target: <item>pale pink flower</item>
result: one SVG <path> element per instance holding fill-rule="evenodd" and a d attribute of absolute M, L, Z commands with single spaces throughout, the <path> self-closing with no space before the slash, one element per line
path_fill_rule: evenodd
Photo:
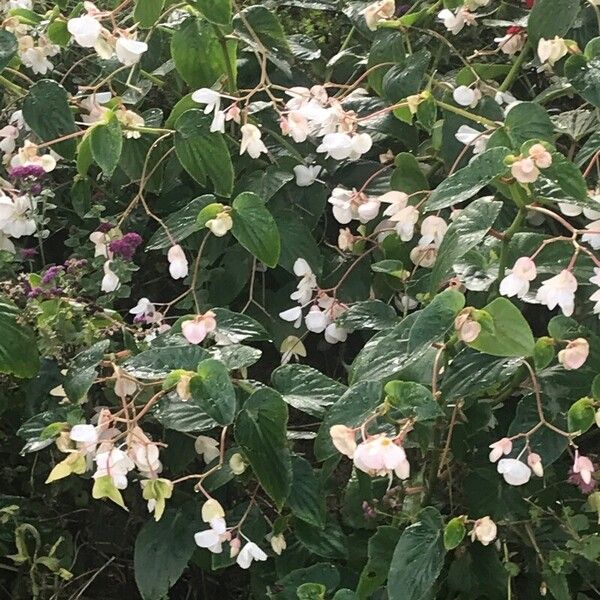
<path fill-rule="evenodd" d="M 511 440 L 505 437 L 490 445 L 491 451 L 489 457 L 490 462 L 494 463 L 498 461 L 503 455 L 507 455 L 511 453 L 513 445 Z"/>
<path fill-rule="evenodd" d="M 208 334 L 216 329 L 217 323 L 215 318 L 216 316 L 214 312 L 209 310 L 206 313 L 197 315 L 192 319 L 184 321 L 181 325 L 182 333 L 187 340 L 193 344 L 200 344 L 205 339 Z"/>
<path fill-rule="evenodd" d="M 378 475 L 382 476 L 403 467 L 406 460 L 406 455 L 403 448 L 384 434 L 380 434 L 370 438 L 366 441 L 360 443 L 355 450 L 353 459 L 355 467 L 364 472 L 373 476 Z"/>
<path fill-rule="evenodd" d="M 591 460 L 587 457 L 581 456 L 576 452 L 574 461 L 572 469 L 574 474 L 579 474 L 581 478 L 585 484 L 590 484 L 592 480 L 592 476 L 594 472 L 594 466 Z"/>
<path fill-rule="evenodd" d="M 533 452 L 528 455 L 527 459 L 527 463 L 535 475 L 542 478 L 544 474 L 544 470 L 541 457 L 539 454 Z"/>
<path fill-rule="evenodd" d="M 559 306 L 565 316 L 572 316 L 574 309 L 574 296 L 578 286 L 576 278 L 570 271 L 565 269 L 555 276 L 547 280 L 543 281 L 541 286 L 537 293 L 536 298 L 539 302 L 545 305 L 551 310 Z"/>
<path fill-rule="evenodd" d="M 537 277 L 537 272 L 535 262 L 528 257 L 519 257 L 516 261 L 509 273 L 501 281 L 499 290 L 501 295 L 509 297 L 517 296 L 518 298 L 522 298 L 529 292 L 530 282 Z"/>
<path fill-rule="evenodd" d="M 524 485 L 530 480 L 531 474 L 531 469 L 523 462 L 517 459 L 503 458 L 498 462 L 497 471 L 502 474 L 504 479 L 509 485 L 516 486 Z"/>
<path fill-rule="evenodd" d="M 565 349 L 562 349 L 558 354 L 558 362 L 567 370 L 572 370 L 579 369 L 587 360 L 589 353 L 589 344 L 584 338 L 578 338 L 577 339 L 569 341 Z"/>
<path fill-rule="evenodd" d="M 488 515 L 475 521 L 471 534 L 471 540 L 473 541 L 478 540 L 482 545 L 486 546 L 493 542 L 497 536 L 497 527 L 493 520 Z"/>
<path fill-rule="evenodd" d="M 511 174 L 519 183 L 532 183 L 536 181 L 539 175 L 539 171 L 533 159 L 529 157 L 525 157 L 514 162 L 511 166 Z"/>
<path fill-rule="evenodd" d="M 543 169 L 550 167 L 552 163 L 552 155 L 542 144 L 538 143 L 531 146 L 528 152 L 529 156 L 534 162 L 538 168 Z"/>
<path fill-rule="evenodd" d="M 338 424 L 331 427 L 329 431 L 333 445 L 340 453 L 351 459 L 353 458 L 357 445 L 355 439 L 355 434 L 354 430 L 344 425 Z"/>
<path fill-rule="evenodd" d="M 368 28 L 373 31 L 375 31 L 379 22 L 390 18 L 394 16 L 395 8 L 395 0 L 379 0 L 368 5 L 361 13 L 364 17 Z"/>

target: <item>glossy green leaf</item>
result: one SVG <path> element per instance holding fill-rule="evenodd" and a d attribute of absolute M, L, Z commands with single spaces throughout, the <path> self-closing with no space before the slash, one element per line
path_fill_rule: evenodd
<path fill-rule="evenodd" d="M 502 202 L 481 198 L 475 200 L 459 213 L 455 220 L 451 223 L 440 245 L 436 261 L 430 279 L 430 288 L 433 293 L 446 276 L 450 275 L 454 263 L 483 240 L 496 219 L 502 206 Z"/>
<path fill-rule="evenodd" d="M 99 365 L 109 347 L 109 340 L 101 340 L 79 354 L 72 360 L 64 380 L 63 386 L 66 394 L 70 401 L 76 403 L 80 402 L 86 399 L 87 393 L 92 385 L 98 374 Z"/>
<path fill-rule="evenodd" d="M 236 401 L 235 390 L 229 376 L 228 370 L 223 363 L 215 359 L 207 359 L 198 364 L 197 373 L 190 381 L 190 390 L 193 401 L 218 423 L 222 425 L 228 425 L 233 422 L 235 415 Z"/>
<path fill-rule="evenodd" d="M 23 104 L 23 117 L 31 129 L 45 142 L 51 141 L 78 131 L 77 127 L 69 106 L 67 92 L 61 85 L 51 79 L 41 79 L 31 86 Z M 51 146 L 55 151 L 65 158 L 70 159 L 75 156 L 76 143 L 75 138 L 56 143 Z M 52 118 L 47 117 L 51 114 Z"/>
<path fill-rule="evenodd" d="M 544 140 L 552 143 L 554 136 L 554 126 L 547 112 L 540 104 L 533 102 L 522 102 L 513 107 L 508 113 L 505 122 L 504 127 L 514 145 L 516 150 L 525 142 L 532 140 Z"/>
<path fill-rule="evenodd" d="M 325 524 L 325 497 L 318 480 L 314 472 L 310 463 L 305 459 L 298 456 L 292 456 L 292 481 L 290 493 L 287 502 L 288 507 L 295 517 L 312 525 L 322 528 Z"/>
<path fill-rule="evenodd" d="M 388 593 L 390 600 L 425 600 L 438 577 L 444 564 L 445 552 L 443 541 L 443 525 L 439 512 L 434 507 L 427 507 L 421 512 L 419 521 L 404 530 L 395 548 L 390 567 L 388 579 Z"/>
<path fill-rule="evenodd" d="M 465 520 L 464 517 L 455 517 L 448 522 L 444 530 L 444 538 L 443 538 L 445 550 L 451 550 L 456 548 L 463 540 L 466 534 Z"/>
<path fill-rule="evenodd" d="M 125 361 L 122 366 L 124 370 L 134 377 L 141 379 L 162 379 L 175 369 L 182 369 L 190 371 L 195 371 L 201 361 L 209 358 L 207 350 L 195 345 L 180 345 L 152 348 L 142 352 Z"/>
<path fill-rule="evenodd" d="M 466 166 L 454 173 L 440 184 L 432 193 L 425 205 L 425 211 L 437 210 L 461 203 L 469 199 L 493 181 L 497 177 L 507 173 L 508 167 L 504 164 L 504 160 L 510 153 L 509 148 L 499 147 L 493 147 L 478 155 Z"/>
<path fill-rule="evenodd" d="M 157 22 L 162 13 L 165 4 L 165 0 L 136 0 L 136 1 L 133 13 L 133 20 L 142 28 L 150 28 Z"/>
<path fill-rule="evenodd" d="M 231 0 L 195 0 L 195 3 L 207 20 L 218 25 L 227 25 L 230 23 L 232 16 L 232 4 Z"/>
<path fill-rule="evenodd" d="M 229 197 L 233 189 L 233 180 L 234 174 L 230 154 L 222 134 L 218 132 L 210 132 L 211 117 L 196 108 L 183 113 L 176 122 L 175 149 L 178 158 L 185 170 L 201 185 L 206 185 L 207 179 L 211 180 L 216 195 Z"/>
<path fill-rule="evenodd" d="M 291 460 L 286 438 L 288 414 L 287 406 L 279 393 L 269 388 L 263 388 L 254 392 L 246 401 L 236 419 L 234 433 L 236 442 L 242 449 L 262 487 L 280 511 L 289 493 L 292 479 Z"/>
<path fill-rule="evenodd" d="M 296 409 L 316 417 L 322 417 L 326 412 L 344 393 L 348 389 L 345 385 L 329 378 L 310 366 L 297 364 L 298 365 L 284 365 L 274 370 L 271 377 L 273 387 L 281 393 L 285 401 Z"/>
<path fill-rule="evenodd" d="M 218 424 L 201 408 L 193 402 L 181 400 L 176 393 L 171 393 L 157 403 L 152 411 L 152 416 L 162 425 L 166 428 L 185 433 L 199 433 L 206 432 L 218 426 Z"/>
<path fill-rule="evenodd" d="M 281 248 L 280 236 L 275 220 L 260 197 L 251 192 L 243 192 L 234 199 L 232 212 L 233 226 L 232 233 L 243 247 L 268 266 L 275 267 L 279 259 Z"/>
<path fill-rule="evenodd" d="M 21 311 L 11 301 L 4 297 L 0 297 L 0 329 L 2 333 L 0 340 L 0 372 L 15 375 L 22 378 L 31 378 L 39 371 L 39 357 L 35 338 L 30 328 L 21 322 L 20 317 Z"/>
<path fill-rule="evenodd" d="M 16 54 L 18 49 L 18 43 L 14 34 L 6 29 L 2 29 L 0 32 L 0 73 L 5 68 Z"/>
<path fill-rule="evenodd" d="M 518 357 L 518 356 L 527 357 L 533 355 L 535 342 L 530 326 L 520 310 L 506 298 L 499 297 L 483 308 L 491 317 L 491 323 L 486 322 L 477 338 L 472 342 L 468 344 L 470 347 L 485 353 L 495 356 Z"/>
<path fill-rule="evenodd" d="M 529 16 L 527 29 L 530 42 L 536 48 L 540 38 L 552 39 L 556 36 L 562 37 L 570 28 L 578 13 L 580 5 L 579 0 L 536 0 Z"/>
<path fill-rule="evenodd" d="M 341 316 L 336 319 L 336 324 L 341 327 L 350 331 L 354 331 L 363 329 L 378 330 L 383 330 L 393 327 L 399 322 L 399 318 L 395 310 L 390 306 L 380 300 L 365 300 L 351 305 Z"/>
<path fill-rule="evenodd" d="M 411 418 L 418 422 L 434 420 L 444 414 L 439 405 L 428 388 L 418 383 L 394 380 L 387 383 L 384 388 L 384 392 L 386 395 L 386 402 L 392 407 L 394 415 L 399 414 L 398 418 Z"/>
<path fill-rule="evenodd" d="M 567 414 L 568 427 L 570 432 L 576 432 L 585 433 L 594 423 L 596 410 L 594 406 L 594 402 L 592 398 L 584 397 L 572 404 Z"/>
<path fill-rule="evenodd" d="M 106 176 L 110 177 L 118 164 L 121 155 L 123 144 L 123 135 L 119 121 L 114 113 L 109 113 L 107 120 L 94 125 L 89 132 L 89 141 L 91 154 L 94 161 L 101 169 Z"/>

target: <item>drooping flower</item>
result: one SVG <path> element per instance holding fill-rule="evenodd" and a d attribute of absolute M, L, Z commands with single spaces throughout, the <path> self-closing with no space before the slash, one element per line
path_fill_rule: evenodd
<path fill-rule="evenodd" d="M 323 137 L 322 142 L 317 148 L 317 152 L 324 153 L 328 156 L 336 160 L 356 160 L 371 149 L 372 145 L 372 140 L 369 134 L 365 133 L 359 134 L 352 136 L 347 133 L 336 132 L 327 134 Z"/>
<path fill-rule="evenodd" d="M 199 344 L 205 339 L 207 335 L 215 330 L 217 326 L 216 317 L 215 313 L 210 310 L 205 313 L 196 315 L 193 319 L 187 320 L 182 322 L 181 327 L 182 333 L 187 340 L 193 344 Z"/>
<path fill-rule="evenodd" d="M 287 544 L 284 536 L 281 532 L 280 534 L 272 536 L 270 540 L 271 547 L 278 556 L 287 548 Z"/>
<path fill-rule="evenodd" d="M 466 343 L 470 343 L 476 340 L 481 331 L 481 326 L 477 321 L 472 318 L 472 309 L 466 308 L 459 313 L 455 319 L 454 325 L 459 339 Z"/>
<path fill-rule="evenodd" d="M 540 38 L 538 43 L 537 52 L 541 64 L 548 63 L 551 67 L 568 53 L 568 48 L 563 38 L 556 36 L 552 39 Z"/>
<path fill-rule="evenodd" d="M 185 253 L 179 244 L 170 247 L 167 254 L 167 258 L 169 263 L 169 270 L 170 274 L 173 279 L 179 279 L 187 277 L 189 265 Z"/>
<path fill-rule="evenodd" d="M 13 198 L 0 194 L 0 230 L 8 236 L 16 238 L 33 234 L 36 230 L 36 223 L 32 213 L 32 201 L 24 196 L 17 196 Z"/>
<path fill-rule="evenodd" d="M 295 182 L 298 187 L 307 187 L 313 184 L 317 179 L 322 169 L 322 167 L 318 165 L 296 165 L 293 169 L 295 176 Z"/>
<path fill-rule="evenodd" d="M 97 42 L 102 30 L 102 26 L 99 21 L 91 16 L 86 14 L 80 17 L 72 18 L 67 21 L 67 29 L 77 44 L 82 47 L 87 48 L 93 48 Z"/>
<path fill-rule="evenodd" d="M 133 66 L 139 62 L 144 52 L 148 51 L 148 45 L 144 42 L 122 36 L 117 39 L 115 49 L 117 58 L 124 66 Z"/>
<path fill-rule="evenodd" d="M 409 256 L 414 265 L 425 268 L 432 268 L 435 263 L 437 258 L 438 250 L 434 244 L 424 246 L 418 245 L 411 250 Z"/>
<path fill-rule="evenodd" d="M 222 211 L 216 215 L 213 219 L 209 219 L 205 224 L 208 229 L 217 237 L 223 237 L 232 229 L 233 225 L 233 220 L 229 211 Z"/>
<path fill-rule="evenodd" d="M 528 454 L 527 463 L 535 475 L 542 478 L 544 474 L 544 470 L 541 456 L 536 453 L 532 452 Z"/>
<path fill-rule="evenodd" d="M 355 237 L 349 228 L 340 228 L 338 235 L 338 248 L 343 251 L 351 251 L 353 247 L 355 241 Z"/>
<path fill-rule="evenodd" d="M 592 462 L 588 457 L 582 456 L 576 451 L 574 461 L 572 469 L 573 473 L 578 474 L 581 478 L 584 483 L 589 485 L 592 480 L 592 476 L 595 470 L 594 466 Z"/>
<path fill-rule="evenodd" d="M 569 270 L 565 269 L 555 276 L 542 282 L 541 286 L 537 293 L 536 298 L 539 302 L 545 305 L 551 310 L 559 306 L 565 316 L 572 316 L 574 309 L 574 296 L 578 286 L 576 278 Z"/>
<path fill-rule="evenodd" d="M 414 227 L 418 221 L 420 215 L 418 209 L 410 205 L 403 208 L 390 217 L 390 220 L 396 223 L 395 230 L 400 239 L 405 242 L 412 240 L 414 233 Z"/>
<path fill-rule="evenodd" d="M 476 155 L 485 151 L 490 135 L 489 133 L 479 131 L 467 125 L 461 125 L 455 134 L 455 138 L 461 143 L 473 147 L 473 154 Z"/>
<path fill-rule="evenodd" d="M 511 166 L 511 175 L 520 183 L 532 183 L 536 181 L 540 173 L 533 159 L 529 157 L 524 157 L 513 162 Z"/>
<path fill-rule="evenodd" d="M 128 484 L 127 476 L 128 472 L 134 468 L 135 464 L 125 452 L 117 448 L 102 449 L 102 446 L 94 458 L 97 468 L 93 476 L 94 480 L 106 476 L 110 476 L 115 487 L 121 490 L 126 488 Z"/>
<path fill-rule="evenodd" d="M 260 129 L 255 125 L 247 123 L 241 127 L 242 138 L 240 148 L 240 156 L 246 152 L 250 155 L 251 158 L 258 159 L 261 153 L 267 153 L 268 151 L 261 138 L 262 135 Z"/>
<path fill-rule="evenodd" d="M 364 9 L 361 12 L 365 19 L 367 26 L 371 31 L 375 31 L 379 22 L 389 19 L 394 16 L 395 10 L 395 0 L 380 0 L 370 4 Z"/>
<path fill-rule="evenodd" d="M 236 563 L 243 569 L 248 569 L 254 560 L 259 561 L 267 561 L 267 554 L 256 544 L 253 542 L 247 542 L 243 547 L 237 556 Z"/>
<path fill-rule="evenodd" d="M 355 431 L 344 425 L 338 424 L 330 427 L 329 433 L 334 447 L 342 454 L 351 459 L 353 458 L 357 447 Z"/>
<path fill-rule="evenodd" d="M 201 104 L 205 104 L 204 113 L 207 114 L 213 113 L 213 119 L 210 128 L 210 132 L 219 132 L 224 133 L 225 122 L 227 115 L 220 109 L 221 103 L 221 95 L 216 91 L 209 88 L 202 88 L 192 92 L 192 100 L 197 103 Z"/>
<path fill-rule="evenodd" d="M 157 311 L 154 304 L 147 298 L 143 296 L 134 307 L 129 310 L 129 313 L 135 315 L 134 322 L 139 323 L 148 323 L 148 324 L 160 322 L 164 316 L 161 313 Z"/>
<path fill-rule="evenodd" d="M 531 468 L 518 459 L 504 458 L 498 462 L 497 469 L 507 483 L 513 486 L 518 486 L 526 484 L 531 479 Z"/>
<path fill-rule="evenodd" d="M 120 281 L 118 276 L 111 268 L 111 261 L 107 260 L 103 266 L 104 275 L 101 284 L 101 289 L 103 292 L 110 293 L 116 291 L 120 286 Z"/>
<path fill-rule="evenodd" d="M 507 28 L 506 33 L 503 37 L 495 38 L 494 42 L 498 43 L 498 47 L 505 55 L 512 56 L 523 49 L 527 38 L 525 30 L 519 26 L 511 26 Z"/>
<path fill-rule="evenodd" d="M 497 527 L 494 521 L 489 516 L 485 516 L 475 521 L 471 534 L 471 540 L 473 541 L 478 540 L 482 545 L 486 546 L 493 542 L 497 536 Z"/>
<path fill-rule="evenodd" d="M 501 280 L 499 290 L 501 295 L 509 297 L 517 296 L 519 298 L 523 298 L 529 291 L 530 284 L 537 276 L 537 271 L 535 262 L 528 257 L 519 257 L 516 261 L 509 273 Z"/>
<path fill-rule="evenodd" d="M 511 453 L 513 445 L 511 440 L 505 437 L 494 443 L 489 446 L 491 449 L 489 456 L 490 462 L 494 463 L 498 461 L 503 455 L 507 455 Z"/>
<path fill-rule="evenodd" d="M 470 26 L 476 24 L 476 16 L 464 7 L 460 7 L 454 12 L 449 9 L 444 9 L 438 13 L 438 19 L 442 21 L 446 29 L 454 35 L 457 35 L 466 26 Z"/>
<path fill-rule="evenodd" d="M 296 336 L 291 335 L 286 337 L 282 342 L 280 347 L 281 359 L 281 364 L 284 365 L 290 362 L 292 358 L 297 359 L 307 357 L 307 352 L 305 347 L 301 340 Z"/>
<path fill-rule="evenodd" d="M 220 457 L 219 443 L 218 441 L 208 436 L 201 435 L 196 438 L 194 445 L 196 453 L 202 456 L 205 463 L 208 464 Z"/>
<path fill-rule="evenodd" d="M 476 88 L 471 88 L 467 86 L 461 85 L 456 88 L 453 92 L 453 98 L 457 104 L 467 107 L 475 108 L 482 96 L 480 90 Z"/>
<path fill-rule="evenodd" d="M 426 217 L 421 224 L 421 237 L 418 243 L 419 245 L 424 246 L 431 244 L 439 247 L 448 227 L 447 223 L 440 217 L 431 215 Z"/>
<path fill-rule="evenodd" d="M 313 305 L 310 309 L 306 315 L 304 319 L 305 325 L 308 330 L 315 333 L 322 333 L 326 328 L 329 323 L 329 320 L 326 313 L 317 306 Z"/>
<path fill-rule="evenodd" d="M 378 434 L 359 444 L 354 452 L 353 460 L 356 468 L 372 476 L 383 476 L 395 471 L 398 476 L 406 474 L 405 463 L 407 463 L 406 455 L 403 448 L 384 434 Z"/>
<path fill-rule="evenodd" d="M 600 219 L 590 223 L 586 225 L 586 229 L 591 232 L 582 235 L 581 240 L 590 244 L 591 247 L 595 250 L 600 250 Z"/>
<path fill-rule="evenodd" d="M 579 369 L 587 360 L 589 353 L 589 343 L 583 338 L 578 338 L 568 342 L 566 347 L 558 352 L 558 362 L 567 370 L 572 370 Z"/>

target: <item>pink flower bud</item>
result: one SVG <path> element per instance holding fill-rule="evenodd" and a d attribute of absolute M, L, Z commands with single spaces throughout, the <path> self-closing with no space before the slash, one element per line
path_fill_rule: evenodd
<path fill-rule="evenodd" d="M 569 341 L 565 349 L 561 350 L 558 354 L 559 363 L 567 370 L 574 370 L 580 368 L 587 360 L 589 353 L 589 344 L 584 338 L 578 338 L 576 340 Z"/>
<path fill-rule="evenodd" d="M 535 453 L 530 453 L 527 458 L 527 463 L 535 475 L 539 477 L 543 477 L 544 473 L 544 469 L 543 467 L 542 460 L 539 454 Z"/>

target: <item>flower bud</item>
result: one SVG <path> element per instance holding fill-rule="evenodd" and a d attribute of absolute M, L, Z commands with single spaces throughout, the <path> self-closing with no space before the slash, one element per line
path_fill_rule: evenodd
<path fill-rule="evenodd" d="M 587 360 L 589 353 L 589 343 L 583 338 L 578 338 L 574 340 L 569 341 L 565 349 L 561 350 L 558 354 L 558 362 L 567 370 L 574 370 L 580 368 Z"/>
<path fill-rule="evenodd" d="M 539 454 L 535 453 L 530 453 L 527 458 L 527 463 L 535 475 L 539 477 L 543 477 L 544 473 L 543 465 L 542 460 Z"/>
<path fill-rule="evenodd" d="M 235 475 L 239 475 L 243 474 L 247 466 L 242 457 L 240 453 L 235 453 L 230 457 L 229 462 L 229 466 L 231 470 Z"/>
<path fill-rule="evenodd" d="M 218 501 L 214 498 L 210 498 L 203 504 L 202 509 L 202 520 L 207 523 L 209 523 L 215 519 L 222 519 L 226 516 L 224 510 Z"/>
<path fill-rule="evenodd" d="M 473 529 L 471 532 L 471 537 L 472 541 L 478 540 L 482 545 L 487 546 L 496 539 L 497 533 L 497 527 L 493 520 L 488 515 L 475 522 Z"/>

